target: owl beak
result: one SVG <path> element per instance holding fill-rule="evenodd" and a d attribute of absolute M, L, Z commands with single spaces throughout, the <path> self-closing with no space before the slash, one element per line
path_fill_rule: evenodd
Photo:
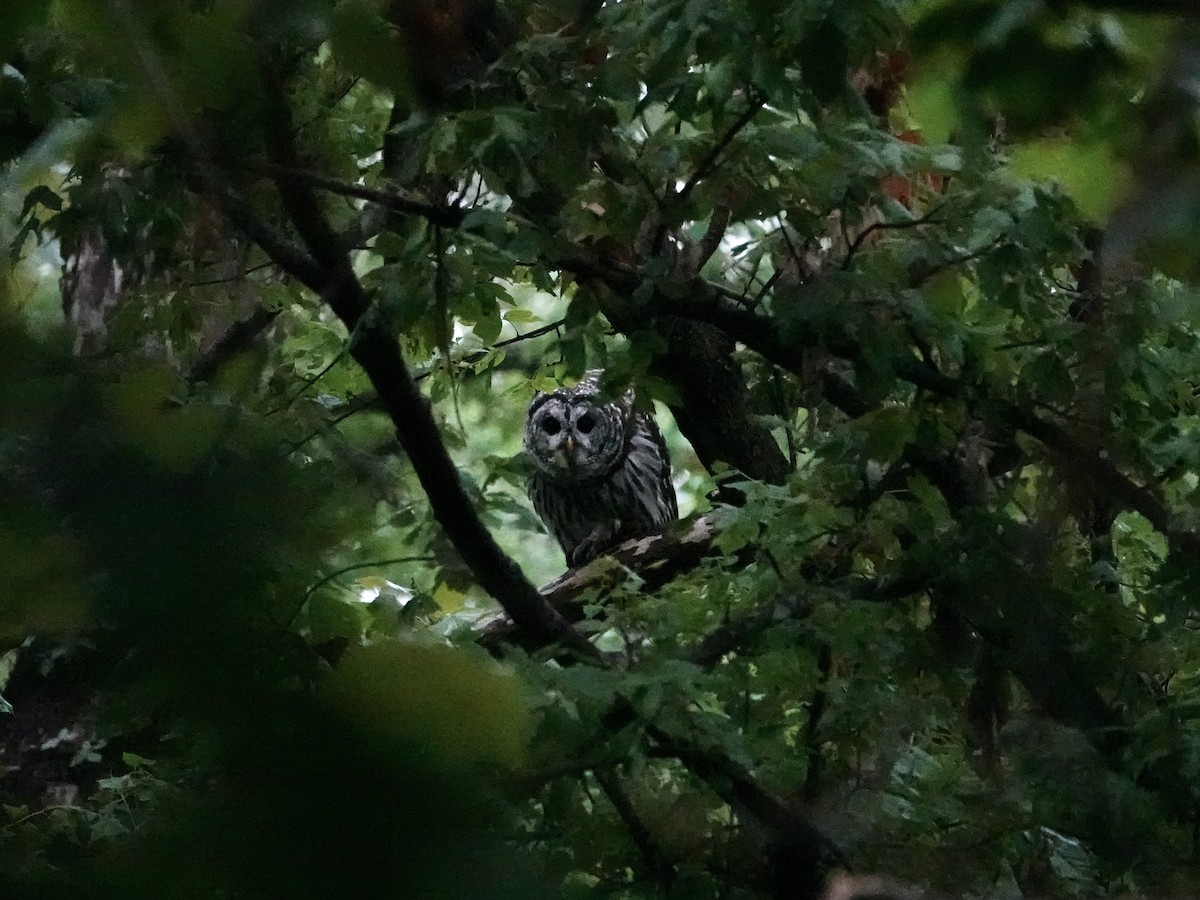
<path fill-rule="evenodd" d="M 573 437 L 568 436 L 565 441 L 565 448 L 568 454 L 573 454 L 575 447 L 575 442 Z"/>

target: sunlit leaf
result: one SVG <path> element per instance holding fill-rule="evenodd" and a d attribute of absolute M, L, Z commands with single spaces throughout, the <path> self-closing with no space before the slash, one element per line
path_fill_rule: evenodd
<path fill-rule="evenodd" d="M 1048 140 L 1019 145 L 1012 150 L 1013 171 L 1028 178 L 1052 181 L 1061 185 L 1088 218 L 1102 223 L 1127 193 L 1130 182 L 1130 175 L 1127 166 L 1117 158 L 1111 148 L 1101 143 L 1086 143 L 1064 140 Z"/>

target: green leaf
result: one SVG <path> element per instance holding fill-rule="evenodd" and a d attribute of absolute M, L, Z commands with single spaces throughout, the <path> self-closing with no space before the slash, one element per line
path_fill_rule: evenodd
<path fill-rule="evenodd" d="M 492 308 L 474 325 L 473 332 L 486 347 L 492 345 L 499 337 L 503 324 L 499 308 Z"/>
<path fill-rule="evenodd" d="M 943 144 L 950 141 L 959 124 L 958 106 L 955 94 L 953 60 L 947 58 L 931 60 L 920 65 L 915 76 L 904 88 L 905 104 L 915 126 L 927 144 Z"/>
<path fill-rule="evenodd" d="M 1022 374 L 1039 396 L 1047 400 L 1060 401 L 1069 397 L 1073 394 L 1074 384 L 1070 370 L 1059 353 L 1051 350 L 1037 354 L 1027 366 L 1023 367 Z"/>
<path fill-rule="evenodd" d="M 340 639 L 356 643 L 361 640 L 368 621 L 362 604 L 355 599 L 346 599 L 321 590 L 314 594 L 307 602 L 307 616 L 311 639 L 316 645 Z"/>
<path fill-rule="evenodd" d="M 758 540 L 763 523 L 754 510 L 728 510 L 717 518 L 718 531 L 714 543 L 724 554 L 731 555 Z"/>
<path fill-rule="evenodd" d="M 333 9 L 331 40 L 334 51 L 346 67 L 401 96 L 409 96 L 412 90 L 405 47 L 396 30 L 377 13 L 376 4 L 369 0 L 340 0 Z"/>
<path fill-rule="evenodd" d="M 61 211 L 63 207 L 62 197 L 45 185 L 38 185 L 27 193 L 19 218 L 23 219 L 33 211 L 35 206 L 40 205 L 54 211 Z"/>
<path fill-rule="evenodd" d="M 976 212 L 972 218 L 969 245 L 973 249 L 979 249 L 991 244 L 1011 229 L 1014 219 L 1008 210 L 996 207 L 984 207 Z"/>
<path fill-rule="evenodd" d="M 543 321 L 542 317 L 530 310 L 520 307 L 515 307 L 505 311 L 503 318 L 514 325 L 538 324 Z"/>
<path fill-rule="evenodd" d="M 914 437 L 914 429 L 910 414 L 906 408 L 898 406 L 890 406 L 862 416 L 856 422 L 854 426 L 864 434 L 864 451 L 869 458 L 888 463 L 898 458 Z"/>

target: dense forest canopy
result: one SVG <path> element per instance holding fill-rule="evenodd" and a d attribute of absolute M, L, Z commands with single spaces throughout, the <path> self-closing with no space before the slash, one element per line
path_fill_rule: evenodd
<path fill-rule="evenodd" d="M 8 0 L 0 12 L 0 421 L 0 889 L 20 897 L 982 897 L 1193 896 L 1200 892 L 1200 516 L 1200 9 L 1187 0 L 275 0 Z M 522 427 L 533 394 L 573 382 L 603 368 L 602 393 L 653 408 L 671 451 L 682 522 L 571 571 L 526 499 Z"/>

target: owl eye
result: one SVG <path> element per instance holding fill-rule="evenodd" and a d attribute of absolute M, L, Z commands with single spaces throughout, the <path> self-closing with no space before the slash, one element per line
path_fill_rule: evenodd
<path fill-rule="evenodd" d="M 557 434 L 561 429 L 561 423 L 556 419 L 548 416 L 541 419 L 541 427 L 544 432 L 549 435 Z"/>
<path fill-rule="evenodd" d="M 590 413 L 586 413 L 580 417 L 576 423 L 576 429 L 583 434 L 589 434 L 597 424 L 595 419 Z"/>

